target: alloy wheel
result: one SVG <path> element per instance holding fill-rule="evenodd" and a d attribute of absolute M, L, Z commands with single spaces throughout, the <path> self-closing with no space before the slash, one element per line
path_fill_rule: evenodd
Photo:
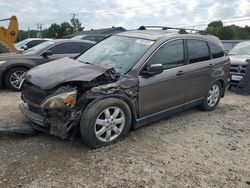
<path fill-rule="evenodd" d="M 10 82 L 12 86 L 16 89 L 19 89 L 21 83 L 24 77 L 26 72 L 24 71 L 15 71 L 17 72 L 13 72 L 10 77 Z"/>
<path fill-rule="evenodd" d="M 101 141 L 104 142 L 110 142 L 114 140 L 122 133 L 125 123 L 125 115 L 122 109 L 121 108 L 112 106 L 114 107 L 109 107 L 103 110 L 99 115 L 96 120 L 94 129 L 96 137 Z"/>
<path fill-rule="evenodd" d="M 214 107 L 217 103 L 219 99 L 220 95 L 220 86 L 219 88 L 218 84 L 214 84 L 210 89 L 208 93 L 207 102 L 208 106 L 210 107 Z"/>

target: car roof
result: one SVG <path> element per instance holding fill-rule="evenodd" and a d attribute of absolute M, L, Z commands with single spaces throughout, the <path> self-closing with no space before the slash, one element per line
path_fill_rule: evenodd
<path fill-rule="evenodd" d="M 57 43 L 72 42 L 86 43 L 95 44 L 96 42 L 88 40 L 74 39 L 54 39 L 53 41 Z"/>
<path fill-rule="evenodd" d="M 165 38 L 179 37 L 181 36 L 184 38 L 190 38 L 188 37 L 199 38 L 205 40 L 207 40 L 217 44 L 220 46 L 221 46 L 221 44 L 220 40 L 216 37 L 212 35 L 196 33 L 185 33 L 181 34 L 178 30 L 164 30 L 156 29 L 152 29 L 150 30 L 134 30 L 126 31 L 121 33 L 115 34 L 118 36 L 124 36 L 138 38 L 149 40 L 157 41 L 162 39 Z"/>
<path fill-rule="evenodd" d="M 32 41 L 33 40 L 54 40 L 50 38 L 27 38 L 26 40 Z"/>

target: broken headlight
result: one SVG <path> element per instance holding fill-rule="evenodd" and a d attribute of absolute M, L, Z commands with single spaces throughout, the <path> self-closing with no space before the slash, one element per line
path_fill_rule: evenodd
<path fill-rule="evenodd" d="M 77 95 L 77 91 L 71 91 L 73 92 L 68 92 L 60 94 L 53 96 L 50 97 L 46 99 L 42 102 L 41 106 L 46 109 L 56 109 L 67 108 L 71 108 L 75 106 L 76 102 Z"/>

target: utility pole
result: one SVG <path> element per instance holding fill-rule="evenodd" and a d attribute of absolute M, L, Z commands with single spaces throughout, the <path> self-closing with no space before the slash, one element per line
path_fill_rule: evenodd
<path fill-rule="evenodd" d="M 37 25 L 37 29 L 38 33 L 37 31 L 37 37 L 40 38 L 42 37 L 42 30 L 43 24 L 39 23 Z"/>
<path fill-rule="evenodd" d="M 78 14 L 76 13 L 71 13 L 72 17 L 71 21 L 72 20 L 73 29 L 73 33 L 77 32 L 76 29 L 76 25 L 75 21 L 77 18 Z"/>
<path fill-rule="evenodd" d="M 28 38 L 30 38 L 30 31 L 31 27 L 29 25 L 28 27 Z"/>

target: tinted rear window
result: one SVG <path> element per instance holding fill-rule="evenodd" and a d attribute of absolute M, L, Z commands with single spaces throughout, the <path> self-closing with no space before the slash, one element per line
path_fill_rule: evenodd
<path fill-rule="evenodd" d="M 187 39 L 187 43 L 189 54 L 189 61 L 190 63 L 194 63 L 209 60 L 210 58 L 210 56 L 208 47 L 205 41 L 196 40 L 192 39 L 188 40 Z"/>
<path fill-rule="evenodd" d="M 219 58 L 224 56 L 224 51 L 222 49 L 215 45 L 208 43 L 212 57 L 215 58 Z"/>

